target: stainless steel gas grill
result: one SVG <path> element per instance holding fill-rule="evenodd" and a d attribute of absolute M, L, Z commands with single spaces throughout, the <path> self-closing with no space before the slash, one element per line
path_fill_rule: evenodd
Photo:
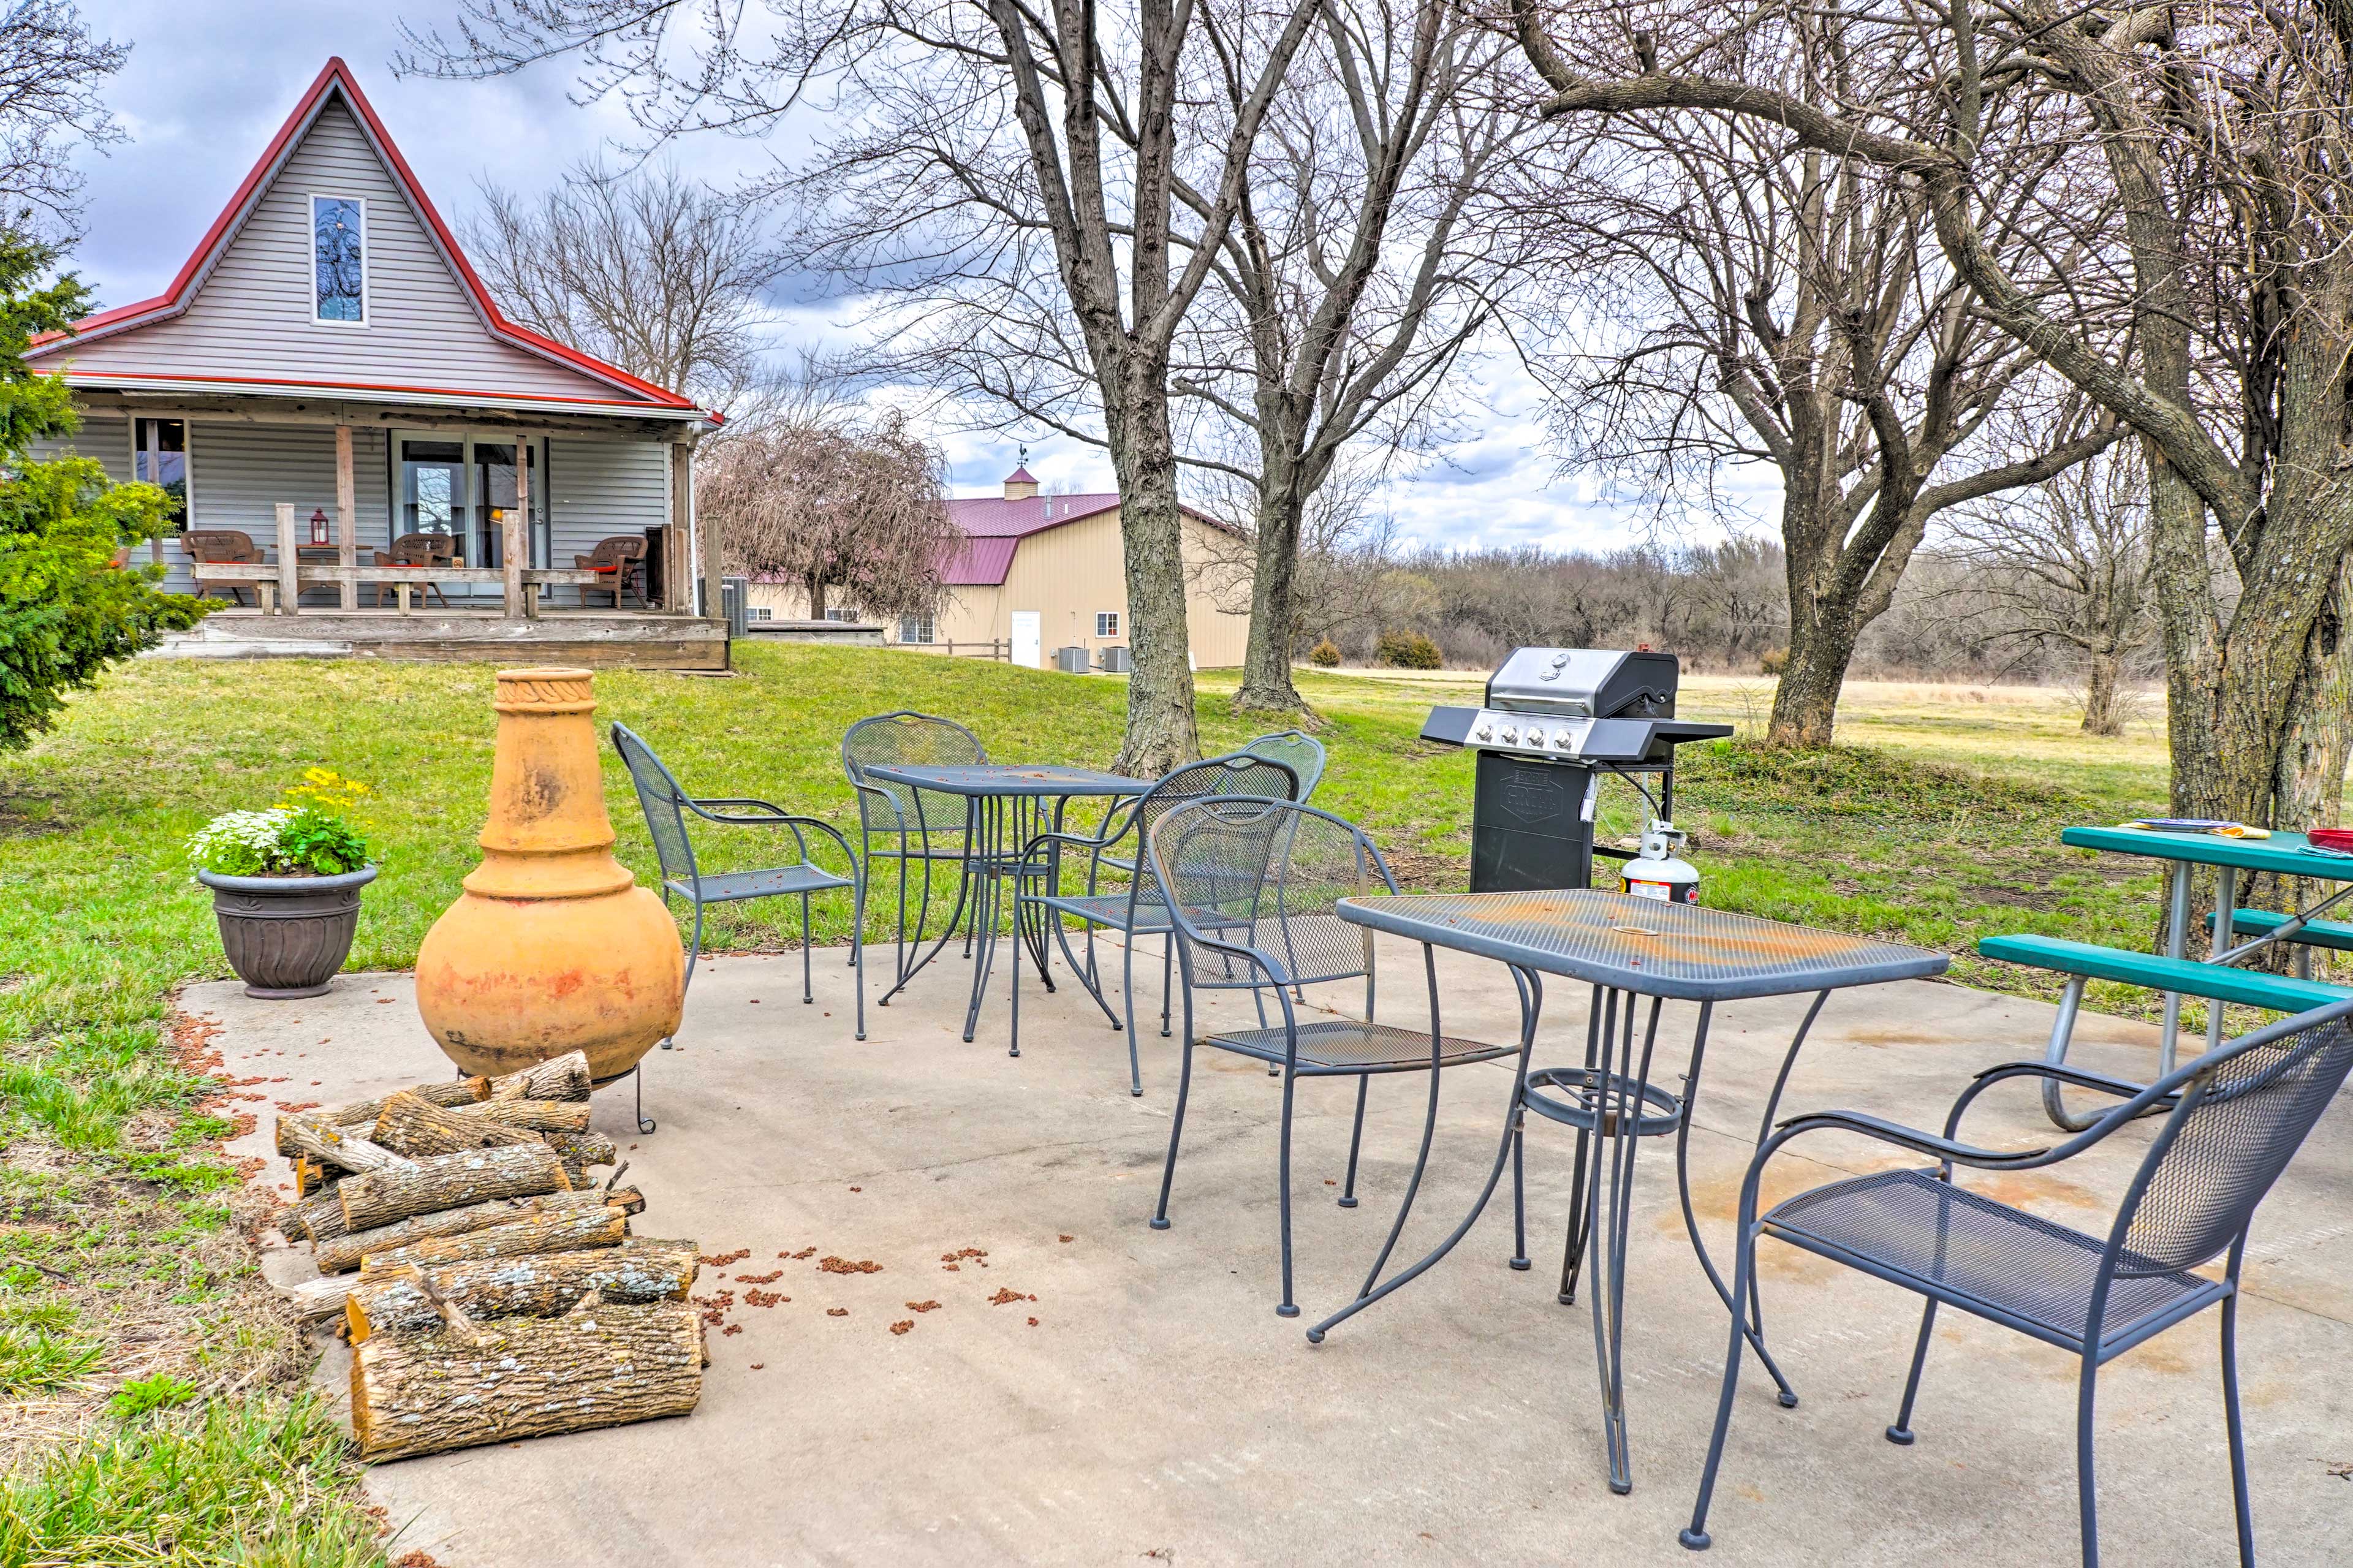
<path fill-rule="evenodd" d="M 1600 779 L 1607 774 L 1657 774 L 1657 816 L 1672 818 L 1673 748 L 1688 742 L 1730 736 L 1732 727 L 1677 721 L 1673 716 L 1680 668 L 1674 656 L 1651 652 L 1525 647 L 1515 650 L 1488 680 L 1481 708 L 1436 707 L 1420 732 L 1423 739 L 1477 752 L 1470 889 L 1474 892 L 1586 888 L 1591 884 L 1594 810 Z"/>

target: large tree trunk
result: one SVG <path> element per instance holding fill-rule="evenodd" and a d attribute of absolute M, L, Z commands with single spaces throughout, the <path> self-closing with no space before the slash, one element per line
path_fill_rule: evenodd
<path fill-rule="evenodd" d="M 1127 379 L 1137 389 L 1123 396 L 1122 416 L 1108 422 L 1121 499 L 1121 519 L 1133 658 L 1126 728 L 1115 772 L 1153 779 L 1199 757 L 1187 609 L 1187 585 L 1175 457 L 1165 390 L 1166 374 L 1137 366 L 1138 352 L 1130 351 Z"/>
<path fill-rule="evenodd" d="M 2084 733 L 2099 736 L 2114 736 L 2121 733 L 2122 726 L 2118 710 L 2118 690 L 2121 661 L 2118 653 L 2111 651 L 2094 651 L 2089 656 L 2086 693 L 2081 728 Z"/>
<path fill-rule="evenodd" d="M 1810 440 L 1800 444 L 1801 458 L 1785 467 L 1782 527 L 1790 636 L 1786 664 L 1777 686 L 1766 741 L 1778 748 L 1818 749 L 1832 744 L 1836 707 L 1860 626 L 1852 595 L 1840 594 L 1836 586 L 1839 547 L 1845 531 L 1833 489 L 1815 472 L 1820 458 Z"/>
<path fill-rule="evenodd" d="M 699 1401 L 705 1352 L 700 1312 L 690 1303 L 610 1305 L 586 1295 L 567 1314 L 552 1320 L 512 1318 L 473 1326 L 462 1319 L 440 1332 L 375 1334 L 353 1352 L 351 1403 L 353 1431 L 361 1459 L 377 1462 L 483 1444 L 690 1413 Z"/>
<path fill-rule="evenodd" d="M 1256 533 L 1250 627 L 1242 681 L 1231 703 L 1234 713 L 1293 714 L 1306 709 L 1292 678 L 1298 620 L 1295 592 L 1303 510 L 1294 468 L 1281 458 L 1271 440 L 1261 442 L 1261 480 L 1255 521 Z"/>

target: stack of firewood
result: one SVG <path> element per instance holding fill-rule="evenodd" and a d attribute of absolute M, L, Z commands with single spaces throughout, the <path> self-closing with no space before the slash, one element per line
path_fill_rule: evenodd
<path fill-rule="evenodd" d="M 294 1163 L 299 1200 L 280 1220 L 289 1237 L 311 1242 L 321 1277 L 291 1289 L 297 1314 L 320 1324 L 342 1316 L 353 1349 L 351 1415 L 362 1458 L 376 1460 L 690 1412 L 697 1403 L 705 1355 L 701 1316 L 686 1300 L 699 1265 L 694 1243 L 630 1237 L 628 1217 L 644 1210 L 642 1194 L 618 1184 L 626 1165 L 598 1186 L 587 1168 L 617 1161 L 612 1140 L 588 1131 L 590 1080 L 586 1058 L 576 1053 L 508 1076 L 422 1084 L 381 1099 L 284 1116 L 277 1125 L 277 1148 Z"/>

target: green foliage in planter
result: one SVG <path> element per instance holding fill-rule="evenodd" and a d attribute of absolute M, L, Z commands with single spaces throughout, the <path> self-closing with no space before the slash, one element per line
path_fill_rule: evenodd
<path fill-rule="evenodd" d="M 1376 661 L 1382 665 L 1398 668 L 1434 669 L 1441 668 L 1442 658 L 1440 647 L 1430 637 L 1418 631 L 1388 631 L 1381 634 L 1376 648 Z"/>
<path fill-rule="evenodd" d="M 274 807 L 259 811 L 231 811 L 216 816 L 188 840 L 189 858 L 196 868 L 226 876 L 327 876 L 354 871 L 368 863 L 364 833 L 350 816 L 368 792 L 367 786 L 324 769 L 312 768 Z"/>
<path fill-rule="evenodd" d="M 53 248 L 0 228 L 0 750 L 20 748 L 54 722 L 66 690 L 90 683 L 106 666 L 154 643 L 164 630 L 194 626 L 206 611 L 194 597 L 157 592 L 162 567 L 117 565 L 121 549 L 168 531 L 169 497 L 153 484 L 111 484 L 98 461 L 80 457 L 39 462 L 30 456 L 35 441 L 72 433 L 78 422 L 63 379 L 28 370 L 22 356 L 34 334 L 64 330 L 89 308 L 89 291 L 71 273 L 42 286 L 38 280 L 58 258 Z"/>

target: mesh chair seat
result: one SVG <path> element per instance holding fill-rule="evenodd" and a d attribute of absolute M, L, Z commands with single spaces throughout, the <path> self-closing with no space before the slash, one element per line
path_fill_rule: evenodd
<path fill-rule="evenodd" d="M 702 875 L 690 879 L 668 879 L 665 885 L 679 896 L 709 903 L 854 888 L 853 880 L 814 865 L 806 864 L 769 869 Z"/>
<path fill-rule="evenodd" d="M 1428 1069 L 1433 1060 L 1429 1032 L 1353 1019 L 1300 1021 L 1296 1030 L 1299 1064 L 1356 1071 L 1388 1068 Z M 1278 1063 L 1286 1059 L 1286 1031 L 1281 1026 L 1260 1029 L 1219 1031 L 1202 1037 L 1198 1043 Z M 1440 1037 L 1438 1062 L 1442 1066 L 1482 1061 L 1517 1054 L 1517 1045 L 1503 1047 L 1451 1037 Z"/>
<path fill-rule="evenodd" d="M 1091 922 L 1123 931 L 1131 931 L 1129 895 L 1124 891 L 1103 895 L 1032 897 L 1030 902 L 1081 917 Z M 1171 929 L 1166 903 L 1156 896 L 1144 896 L 1135 902 L 1134 932 L 1158 932 Z M 1208 910 L 1187 911 L 1200 923 L 1212 926 L 1220 922 L 1219 917 Z"/>
<path fill-rule="evenodd" d="M 1760 1221 L 1767 1232 L 1799 1247 L 1889 1276 L 1915 1290 L 1981 1316 L 1996 1311 L 2031 1325 L 2040 1336 L 2080 1351 L 2105 1241 L 1936 1179 L 1933 1172 L 1913 1169 L 1871 1174 L 1824 1185 L 1785 1201 Z M 2169 1321 L 2227 1293 L 2225 1285 L 2182 1269 L 2164 1269 L 2126 1251 L 2121 1258 L 2104 1310 L 2100 1343 L 2139 1337 L 2133 1331 L 2156 1320 Z"/>
<path fill-rule="evenodd" d="M 872 828 L 874 836 L 864 851 L 870 858 L 895 858 L 961 861 L 968 858 L 963 822 L 960 818 L 953 827 L 945 830 L 934 827 L 926 832 L 910 827 L 902 835 L 895 826 Z M 891 847 L 895 840 L 900 847 Z"/>

